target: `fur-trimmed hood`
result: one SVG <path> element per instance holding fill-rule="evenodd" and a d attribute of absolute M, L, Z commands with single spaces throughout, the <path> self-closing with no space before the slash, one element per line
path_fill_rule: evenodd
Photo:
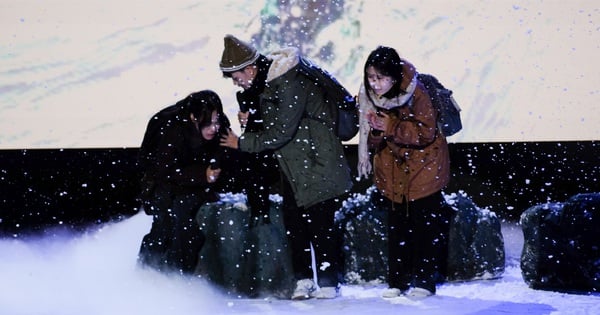
<path fill-rule="evenodd" d="M 293 68 L 299 63 L 300 53 L 298 49 L 294 47 L 288 47 L 273 52 L 265 56 L 269 59 L 273 61 L 270 67 L 268 72 L 266 81 L 269 82 L 284 74 Z"/>
<path fill-rule="evenodd" d="M 400 86 L 402 90 L 406 91 L 406 93 L 397 96 L 391 99 L 388 99 L 384 97 L 380 98 L 374 95 L 372 91 L 369 91 L 370 98 L 373 100 L 375 106 L 386 109 L 389 109 L 407 104 L 413 95 L 417 85 L 417 72 L 415 67 L 409 62 L 403 59 L 402 60 L 403 67 L 402 69 L 403 77 Z M 364 86 L 360 88 L 364 88 Z"/>

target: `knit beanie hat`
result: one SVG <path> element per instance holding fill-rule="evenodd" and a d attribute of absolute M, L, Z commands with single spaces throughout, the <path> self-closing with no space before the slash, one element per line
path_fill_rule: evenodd
<path fill-rule="evenodd" d="M 259 55 L 257 50 L 248 44 L 238 39 L 232 35 L 226 35 L 224 39 L 224 49 L 220 63 L 220 69 L 224 72 L 233 72 L 241 70 L 245 67 L 253 63 L 258 59 Z"/>

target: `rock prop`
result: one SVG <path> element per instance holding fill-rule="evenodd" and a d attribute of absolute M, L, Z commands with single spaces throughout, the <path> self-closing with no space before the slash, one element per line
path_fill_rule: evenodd
<path fill-rule="evenodd" d="M 284 298 L 290 297 L 293 284 L 293 272 L 280 210 L 280 203 L 273 202 L 270 211 L 271 224 L 259 224 L 251 228 L 248 224 L 250 219 L 245 202 L 235 201 L 240 197 L 224 198 L 219 202 L 203 206 L 197 215 L 197 219 L 206 238 L 205 243 L 199 255 L 199 262 L 195 273 L 222 288 L 226 293 L 242 297 L 253 297 L 274 296 Z"/>
<path fill-rule="evenodd" d="M 450 224 L 449 248 L 446 280 L 463 281 L 482 279 L 491 279 L 499 277 L 503 274 L 505 267 L 505 256 L 504 243 L 499 220 L 493 212 L 479 208 L 464 194 L 446 195 L 446 199 L 449 204 L 456 212 Z M 366 195 L 356 195 L 346 201 L 345 206 L 338 214 L 337 219 L 344 233 L 345 271 L 345 280 L 350 284 L 357 284 L 385 282 L 387 277 L 387 215 L 384 211 L 378 210 L 378 200 L 372 200 L 374 187 L 367 189 Z"/>
<path fill-rule="evenodd" d="M 464 193 L 446 195 L 446 201 L 456 212 L 451 221 L 449 237 L 449 248 L 447 274 L 447 280 L 461 281 L 499 278 L 505 271 L 505 250 L 500 221 L 494 212 L 477 207 Z"/>
<path fill-rule="evenodd" d="M 368 188 L 366 195 L 361 195 L 357 194 L 345 201 L 343 209 L 337 213 L 336 220 L 340 224 L 340 229 L 343 233 L 344 244 L 343 248 L 345 263 L 345 282 L 352 284 L 356 284 L 370 282 L 375 284 L 385 282 L 387 277 L 387 254 L 388 250 L 387 245 L 387 212 L 380 210 L 376 205 L 372 197 L 373 188 Z"/>
<path fill-rule="evenodd" d="M 600 193 L 577 194 L 563 203 L 550 203 L 533 206 L 522 213 L 520 221 L 524 236 L 524 244 L 521 259 L 522 276 L 530 288 L 567 292 L 600 292 Z"/>
<path fill-rule="evenodd" d="M 203 206 L 197 215 L 197 219 L 207 239 L 199 255 L 199 261 L 196 271 L 198 275 L 219 286 L 228 294 L 244 297 L 256 297 L 273 296 L 283 298 L 289 297 L 294 284 L 291 262 L 281 215 L 281 201 L 272 198 L 271 223 L 249 228 L 249 216 L 243 195 L 239 194 L 222 197 L 222 201 Z M 446 200 L 455 212 L 450 223 L 449 248 L 446 279 L 460 281 L 497 278 L 504 272 L 504 246 L 499 221 L 493 212 L 479 208 L 464 194 L 446 195 Z M 370 187 L 364 195 L 357 194 L 345 201 L 342 210 L 336 213 L 336 220 L 344 234 L 345 281 L 349 284 L 384 283 L 387 277 L 387 214 L 380 205 L 380 199 L 373 197 L 374 187 Z"/>

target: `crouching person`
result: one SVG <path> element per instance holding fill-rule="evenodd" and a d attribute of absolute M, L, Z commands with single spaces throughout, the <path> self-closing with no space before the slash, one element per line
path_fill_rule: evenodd
<path fill-rule="evenodd" d="M 198 254 L 203 245 L 205 239 L 196 220 L 196 215 L 203 204 L 218 201 L 218 195 L 215 190 L 215 186 L 221 175 L 219 161 L 223 154 L 223 149 L 219 145 L 220 136 L 229 126 L 229 121 L 223 112 L 221 100 L 214 91 L 204 90 L 189 95 L 184 99 L 156 113 L 149 121 L 139 153 L 138 162 L 143 172 L 141 201 L 145 212 L 153 217 L 153 221 L 150 232 L 143 238 L 138 257 L 138 264 L 165 272 L 173 272 L 185 275 L 193 274 L 198 261 Z"/>

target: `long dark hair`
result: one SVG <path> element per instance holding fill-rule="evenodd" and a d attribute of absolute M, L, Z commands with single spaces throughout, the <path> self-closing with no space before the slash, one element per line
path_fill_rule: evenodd
<path fill-rule="evenodd" d="M 392 98 L 407 92 L 402 90 L 400 86 L 402 81 L 403 75 L 402 70 L 403 62 L 395 49 L 383 46 L 379 46 L 370 53 L 365 63 L 363 76 L 364 86 L 367 91 L 371 89 L 368 79 L 367 73 L 367 69 L 372 66 L 374 68 L 383 75 L 392 77 L 395 82 L 391 89 L 382 96 L 388 98 Z M 367 93 L 367 97 L 372 101 L 370 93 Z"/>
<path fill-rule="evenodd" d="M 200 126 L 207 126 L 211 124 L 212 112 L 215 111 L 220 115 L 223 113 L 223 108 L 222 103 L 218 95 L 214 91 L 208 90 L 203 90 L 191 94 L 183 100 L 184 104 L 188 111 L 194 115 Z"/>
<path fill-rule="evenodd" d="M 219 134 L 224 134 L 230 127 L 230 122 L 226 115 L 224 114 L 222 102 L 218 94 L 211 90 L 204 90 L 192 93 L 182 100 L 177 103 L 186 109 L 188 113 L 192 113 L 198 122 L 200 127 L 200 128 L 211 125 L 212 115 L 213 111 L 217 111 L 219 118 L 220 127 Z"/>

